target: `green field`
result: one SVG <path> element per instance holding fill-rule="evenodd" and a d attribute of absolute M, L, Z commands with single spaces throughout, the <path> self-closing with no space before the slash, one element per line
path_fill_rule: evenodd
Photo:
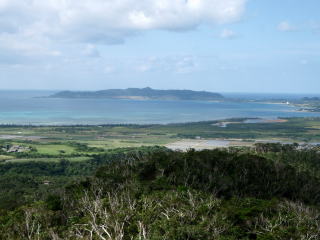
<path fill-rule="evenodd" d="M 32 158 L 34 159 L 26 158 L 14 158 L 6 159 L 6 163 L 26 162 L 34 161 L 35 162 L 57 162 L 61 161 L 62 158 L 54 158 L 55 157 L 51 158 Z M 78 162 L 85 161 L 90 159 L 90 157 L 76 157 L 70 158 L 70 157 L 68 158 L 63 158 L 63 159 L 67 160 L 71 162 Z"/>
<path fill-rule="evenodd" d="M 13 156 L 4 155 L 0 155 L 0 161 L 6 160 L 4 161 L 9 160 L 10 160 L 14 158 Z"/>
<path fill-rule="evenodd" d="M 60 154 L 70 154 L 75 153 L 75 148 L 72 147 L 67 145 L 59 144 L 32 144 L 33 147 L 41 154 L 59 155 Z"/>
<path fill-rule="evenodd" d="M 92 126 L 0 126 L 0 145 L 18 145 L 31 147 L 33 151 L 29 153 L 7 153 L 2 151 L 0 154 L 0 161 L 10 162 L 7 160 L 22 161 L 32 160 L 41 161 L 57 161 L 61 159 L 70 159 L 70 161 L 76 161 L 82 158 L 86 159 L 92 155 L 105 151 L 109 149 L 130 147 L 153 146 L 163 146 L 185 140 L 192 139 L 196 142 L 198 139 L 205 140 L 213 139 L 230 141 L 230 146 L 246 146 L 252 144 L 257 140 L 272 141 L 295 142 L 303 143 L 314 142 L 320 142 L 320 118 L 289 118 L 278 122 L 276 121 L 251 123 L 242 122 L 246 119 L 231 119 L 220 121 L 215 121 L 175 124 L 159 125 L 114 125 Z M 221 123 L 227 123 L 225 126 L 221 127 Z M 194 147 L 190 144 L 190 148 Z"/>
<path fill-rule="evenodd" d="M 220 121 L 215 121 L 188 123 L 161 125 L 116 125 L 94 126 L 62 126 L 42 127 L 30 126 L 26 127 L 10 126 L 0 126 L 0 136 L 6 135 L 9 140 L 11 138 L 16 139 L 43 142 L 72 141 L 90 142 L 97 141 L 97 145 L 102 145 L 99 143 L 104 142 L 106 146 L 116 144 L 126 143 L 131 144 L 163 144 L 171 142 L 175 139 L 183 137 L 192 138 L 198 136 L 214 138 L 241 138 L 245 139 L 270 138 L 280 138 L 289 140 L 312 141 L 319 141 L 318 133 L 320 133 L 320 118 L 290 118 L 285 122 L 253 123 L 249 124 L 240 122 L 245 119 L 232 119 Z M 226 127 L 221 127 L 214 125 L 219 122 L 234 122 L 234 124 L 230 124 Z"/>

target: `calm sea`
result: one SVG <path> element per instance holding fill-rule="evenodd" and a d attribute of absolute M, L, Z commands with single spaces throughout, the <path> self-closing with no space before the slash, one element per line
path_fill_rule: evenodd
<path fill-rule="evenodd" d="M 274 118 L 281 117 L 293 117 L 320 116 L 320 113 L 315 113 L 297 112 L 295 107 L 285 105 L 250 103 L 224 102 L 180 101 L 145 101 L 123 100 L 97 99 L 61 99 L 39 98 L 42 96 L 47 96 L 53 93 L 48 91 L 0 91 L 0 124 L 39 124 L 43 125 L 84 124 L 134 123 L 142 124 L 153 123 L 170 123 L 213 120 L 230 118 L 247 117 Z"/>

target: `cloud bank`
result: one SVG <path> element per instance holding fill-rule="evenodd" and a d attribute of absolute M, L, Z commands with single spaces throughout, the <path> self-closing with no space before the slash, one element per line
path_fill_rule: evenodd
<path fill-rule="evenodd" d="M 96 43 L 107 44 L 114 44 L 123 42 L 126 37 L 148 30 L 167 30 L 180 31 L 193 29 L 202 24 L 221 24 L 236 21 L 241 17 L 245 7 L 246 0 L 130 0 L 0 0 L 0 40 L 2 46 L 11 47 L 20 50 L 26 51 L 37 48 L 38 52 L 44 51 L 42 47 L 49 45 L 51 41 Z"/>

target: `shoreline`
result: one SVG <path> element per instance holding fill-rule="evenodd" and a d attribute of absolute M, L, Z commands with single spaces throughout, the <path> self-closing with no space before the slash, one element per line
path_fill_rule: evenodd
<path fill-rule="evenodd" d="M 113 126 L 111 127 L 118 126 L 157 126 L 180 125 L 184 125 L 202 123 L 211 123 L 215 126 L 219 126 L 219 124 L 239 124 L 241 123 L 246 124 L 250 124 L 257 123 L 255 124 L 264 123 L 283 123 L 289 121 L 285 119 L 298 119 L 319 118 L 320 121 L 320 116 L 318 117 L 285 117 L 267 118 L 253 117 L 249 117 L 237 118 L 239 117 L 230 118 L 216 119 L 200 121 L 175 122 L 169 123 L 114 123 L 80 124 L 54 124 L 50 123 L 46 124 L 37 124 L 29 123 L 25 124 L 7 123 L 0 123 L 0 128 L 9 127 L 7 128 L 16 127 L 104 127 Z M 257 122 L 245 122 L 247 121 L 253 120 L 253 121 L 257 120 Z"/>

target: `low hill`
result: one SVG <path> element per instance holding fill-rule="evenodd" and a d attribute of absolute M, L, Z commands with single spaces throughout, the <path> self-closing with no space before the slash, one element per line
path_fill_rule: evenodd
<path fill-rule="evenodd" d="M 210 92 L 204 91 L 180 90 L 158 90 L 147 87 L 148 88 L 143 88 L 113 89 L 97 91 L 65 91 L 59 92 L 49 97 L 52 98 L 98 98 L 121 99 L 126 99 L 149 100 L 198 100 L 207 101 L 223 99 L 224 98 L 221 94 L 217 93 Z"/>

